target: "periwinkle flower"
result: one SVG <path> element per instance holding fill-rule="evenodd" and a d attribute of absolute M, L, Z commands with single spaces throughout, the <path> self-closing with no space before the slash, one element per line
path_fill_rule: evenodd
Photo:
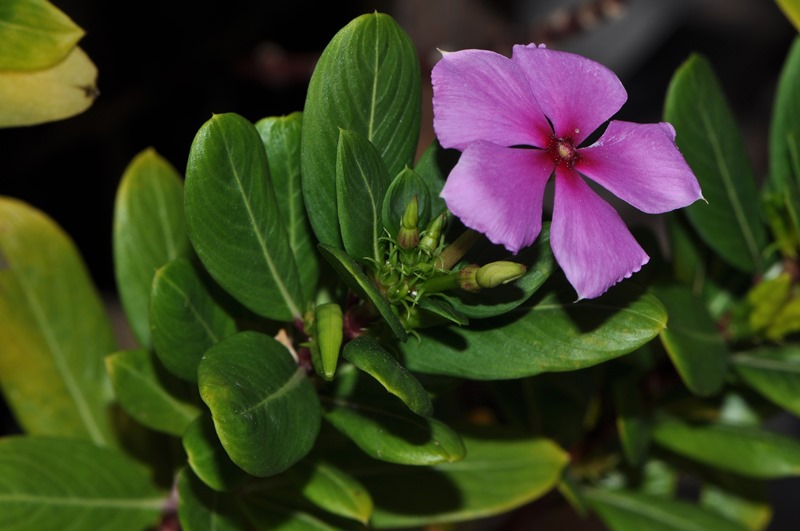
<path fill-rule="evenodd" d="M 445 53 L 432 71 L 435 132 L 442 146 L 462 151 L 461 157 L 447 179 L 442 195 L 449 208 L 463 223 L 514 253 L 534 242 L 541 229 L 543 199 L 546 182 L 555 174 L 555 188 L 551 230 L 551 244 L 555 257 L 580 299 L 598 297 L 614 284 L 640 270 L 650 260 L 613 207 L 591 189 L 584 176 L 645 213 L 661 213 L 687 206 L 702 197 L 698 182 L 674 143 L 675 131 L 669 123 L 643 124 L 612 120 L 598 140 L 590 146 L 581 145 L 591 133 L 614 115 L 627 99 L 627 93 L 615 74 L 600 64 L 578 55 L 530 45 L 514 45 L 511 59 L 488 50 L 468 50 Z"/>

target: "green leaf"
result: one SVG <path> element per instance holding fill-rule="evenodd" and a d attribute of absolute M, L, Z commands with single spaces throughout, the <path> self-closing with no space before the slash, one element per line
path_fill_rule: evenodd
<path fill-rule="evenodd" d="M 800 331 L 800 298 L 794 298 L 783 306 L 770 323 L 766 331 L 766 337 L 774 341 L 781 341 L 788 335 Z"/>
<path fill-rule="evenodd" d="M 197 382 L 197 367 L 203 354 L 212 346 L 236 331 L 236 324 L 233 318 L 214 297 L 191 263 L 187 259 L 178 258 L 157 270 L 153 281 L 150 308 L 151 333 L 154 348 L 159 358 L 166 368 L 179 377 L 187 381 Z"/>
<path fill-rule="evenodd" d="M 689 288 L 677 285 L 659 287 L 653 291 L 667 309 L 669 320 L 667 328 L 660 332 L 661 341 L 686 386 L 695 394 L 701 396 L 708 396 L 718 393 L 722 387 L 727 368 L 728 349 L 715 324 L 709 315 L 701 298 L 692 294 Z"/>
<path fill-rule="evenodd" d="M 206 485 L 190 469 L 183 469 L 177 477 L 178 504 L 178 514 L 182 531 L 240 531 L 247 528 L 245 520 L 238 510 L 238 499 L 226 493 L 213 490 Z"/>
<path fill-rule="evenodd" d="M 672 252 L 672 269 L 675 280 L 689 287 L 694 294 L 702 294 L 707 275 L 706 266 L 703 254 L 704 249 L 688 225 L 675 213 L 666 215 L 666 227 L 670 248 Z"/>
<path fill-rule="evenodd" d="M 33 125 L 59 120 L 79 114 L 90 107 L 99 93 L 96 85 L 97 68 L 80 47 L 74 47 L 70 53 L 60 62 L 46 69 L 28 72 L 14 71 L 0 71 L 0 128 Z"/>
<path fill-rule="evenodd" d="M 183 470 L 178 478 L 178 491 L 180 504 L 177 510 L 183 531 L 206 531 L 212 529 L 216 531 L 264 530 L 275 531 L 338 531 L 360 529 L 364 528 L 352 522 L 318 514 L 307 504 L 303 504 L 299 494 L 292 491 L 286 493 L 287 484 L 271 485 L 248 484 L 241 493 L 222 493 L 211 490 L 198 479 L 188 470 Z"/>
<path fill-rule="evenodd" d="M 190 239 L 199 257 L 213 278 L 242 304 L 261 316 L 277 320 L 290 321 L 301 316 L 305 307 L 298 269 L 272 186 L 264 146 L 254 126 L 241 116 L 232 113 L 216 115 L 201 127 L 192 145 L 187 168 L 185 199 L 186 216 Z"/>
<path fill-rule="evenodd" d="M 676 453 L 723 470 L 754 478 L 776 478 L 800 474 L 800 443 L 792 439 L 751 426 L 718 424 L 698 425 L 690 425 L 674 420 L 665 420 L 656 424 L 653 431 L 653 440 L 660 445 Z"/>
<path fill-rule="evenodd" d="M 800 30 L 800 1 L 796 0 L 775 0 L 785 15 L 792 23 L 796 29 Z"/>
<path fill-rule="evenodd" d="M 743 527 L 715 513 L 687 502 L 655 496 L 619 490 L 610 490 L 595 488 L 585 488 L 584 493 L 590 504 L 609 528 L 614 531 L 639 531 L 645 529 L 649 531 L 739 531 L 744 531 Z"/>
<path fill-rule="evenodd" d="M 784 193 L 791 184 L 800 185 L 800 175 L 796 174 L 792 153 L 794 136 L 800 128 L 800 97 L 797 92 L 800 88 L 800 38 L 795 38 L 784 63 L 780 76 L 775 96 L 769 135 L 769 179 L 770 187 L 779 193 Z"/>
<path fill-rule="evenodd" d="M 376 147 L 388 170 L 389 175 L 396 175 L 407 165 L 411 164 L 416 150 L 420 124 L 421 108 L 420 67 L 413 42 L 389 15 L 374 13 L 356 18 L 336 34 L 322 53 L 309 84 L 304 110 L 302 141 L 302 168 L 303 192 L 310 220 L 319 242 L 341 248 L 334 173 L 340 128 L 353 131 L 365 137 Z"/>
<path fill-rule="evenodd" d="M 428 467 L 415 467 L 371 464 L 353 472 L 367 487 L 375 503 L 372 524 L 374 528 L 388 528 L 418 526 L 448 522 L 472 520 L 506 512 L 537 499 L 552 489 L 558 482 L 569 457 L 562 449 L 548 439 L 497 439 L 478 437 L 466 437 L 467 457 L 456 463 L 444 463 Z"/>
<path fill-rule="evenodd" d="M 407 207 L 416 195 L 418 206 L 418 220 L 417 225 L 420 230 L 426 229 L 431 220 L 430 193 L 427 185 L 415 171 L 405 167 L 391 182 L 384 198 L 381 212 L 382 224 L 392 238 L 396 238 L 401 226 L 401 222 Z"/>
<path fill-rule="evenodd" d="M 64 59 L 84 35 L 84 31 L 65 14 L 49 2 L 44 0 L 6 0 L 0 6 L 0 40 L 3 44 L 0 54 L 0 70 L 14 70 L 29 71 L 50 67 Z"/>
<path fill-rule="evenodd" d="M 197 417 L 188 427 L 183 435 L 182 442 L 190 467 L 198 477 L 207 485 L 216 491 L 228 491 L 242 484 L 249 476 L 242 469 L 235 465 L 223 448 L 215 431 L 214 424 L 210 414 L 204 414 Z"/>
<path fill-rule="evenodd" d="M 317 461 L 311 462 L 301 461 L 298 465 L 289 470 L 288 474 L 298 486 L 305 497 L 317 506 L 333 514 L 356 520 L 366 525 L 370 518 L 373 508 L 373 503 L 369 493 L 362 484 L 349 474 L 325 461 Z"/>
<path fill-rule="evenodd" d="M 308 453 L 316 438 L 320 424 L 320 408 L 316 393 L 303 368 L 298 366 L 284 345 L 269 337 L 255 332 L 241 332 L 219 342 L 206 353 L 198 368 L 200 394 L 211 411 L 217 433 L 223 446 L 233 462 L 252 475 L 266 477 L 284 471 Z"/>
<path fill-rule="evenodd" d="M 111 399 L 107 378 L 103 365 L 103 356 L 116 349 L 112 329 L 101 300 L 72 241 L 54 222 L 41 212 L 17 200 L 0 197 L 0 338 L 0 385 L 18 423 L 28 434 L 88 439 L 98 444 L 107 444 L 112 439 L 108 411 Z"/>
<path fill-rule="evenodd" d="M 463 291 L 443 297 L 460 313 L 470 318 L 483 318 L 494 317 L 510 311 L 522 304 L 532 296 L 544 283 L 556 269 L 556 264 L 550 245 L 549 223 L 544 223 L 542 230 L 535 244 L 523 250 L 513 257 L 513 261 L 526 265 L 527 269 L 526 273 L 516 281 L 489 289 L 484 289 L 477 293 Z"/>
<path fill-rule="evenodd" d="M 284 117 L 270 117 L 259 120 L 255 125 L 266 150 L 270 173 L 277 202 L 289 239 L 289 243 L 296 261 L 305 299 L 309 300 L 313 298 L 319 275 L 319 262 L 316 253 L 314 237 L 304 204 L 301 186 L 300 161 L 300 146 L 302 126 L 302 113 L 295 112 Z"/>
<path fill-rule="evenodd" d="M 441 149 L 438 142 L 434 141 L 426 148 L 415 165 L 414 170 L 417 175 L 424 181 L 428 189 L 431 209 L 430 220 L 434 219 L 447 209 L 445 202 L 440 196 L 445 180 L 440 168 L 438 161 L 438 156 Z"/>
<path fill-rule="evenodd" d="M 791 299 L 792 285 L 793 281 L 789 273 L 785 272 L 774 278 L 762 280 L 747 293 L 746 297 L 750 310 L 748 318 L 750 329 L 759 332 L 769 328 L 779 314 L 783 306 Z"/>
<path fill-rule="evenodd" d="M 766 482 L 741 478 L 734 475 L 725 475 L 721 482 L 705 483 L 700 494 L 700 502 L 703 507 L 710 509 L 752 531 L 762 531 L 766 529 L 772 516 L 772 509 L 769 503 L 767 486 Z"/>
<path fill-rule="evenodd" d="M 150 322 L 148 317 L 152 282 L 157 269 L 175 258 L 189 256 L 190 247 L 186 231 L 183 209 L 183 185 L 180 176 L 175 169 L 152 148 L 148 148 L 137 155 L 125 170 L 117 192 L 114 212 L 113 243 L 115 275 L 121 301 L 130 325 L 142 348 L 151 348 Z"/>
<path fill-rule="evenodd" d="M 20 531 L 54 529 L 69 529 L 77 531 L 117 531 L 121 529 L 143 529 L 156 524 L 167 501 L 152 484 L 148 472 L 140 465 L 117 451 L 82 441 L 27 437 L 8 437 L 0 440 L 0 528 L 6 531 Z"/>
<path fill-rule="evenodd" d="M 404 342 L 407 338 L 407 333 L 391 305 L 370 280 L 355 261 L 343 250 L 323 244 L 319 244 L 319 249 L 322 256 L 334 269 L 342 280 L 365 301 L 371 301 L 397 338 Z"/>
<path fill-rule="evenodd" d="M 336 198 L 341 237 L 345 248 L 350 255 L 360 261 L 367 259 L 375 263 L 381 263 L 383 257 L 382 246 L 379 239 L 384 236 L 381 214 L 384 197 L 389 185 L 389 175 L 378 151 L 366 138 L 352 131 L 340 130 L 336 163 Z"/>
<path fill-rule="evenodd" d="M 126 412 L 143 425 L 154 430 L 178 436 L 182 435 L 185 429 L 200 412 L 196 406 L 175 395 L 174 390 L 182 388 L 182 382 L 170 378 L 160 366 L 152 353 L 143 349 L 115 353 L 105 358 L 107 370 L 110 376 L 117 400 Z"/>
<path fill-rule="evenodd" d="M 385 399 L 370 397 L 353 397 L 329 399 L 330 407 L 324 414 L 325 419 L 337 429 L 349 438 L 370 457 L 387 462 L 410 465 L 431 465 L 437 463 L 458 461 L 464 457 L 465 451 L 463 443 L 459 435 L 446 425 L 435 419 L 418 416 L 387 403 Z"/>
<path fill-rule="evenodd" d="M 708 204 L 700 201 L 684 210 L 696 231 L 726 262 L 746 272 L 763 270 L 762 252 L 766 245 L 766 233 L 761 218 L 758 190 L 742 138 L 718 81 L 708 61 L 699 55 L 693 55 L 676 71 L 669 88 L 665 104 L 664 118 L 673 124 L 677 132 L 676 142 L 696 175 Z"/>
<path fill-rule="evenodd" d="M 445 298 L 441 299 L 437 298 L 423 298 L 418 304 L 418 308 L 423 311 L 436 315 L 460 326 L 464 326 L 469 324 L 468 318 L 463 314 L 454 308 L 450 298 Z M 420 320 L 424 324 L 427 319 L 423 316 Z"/>
<path fill-rule="evenodd" d="M 421 416 L 428 417 L 433 415 L 433 405 L 429 396 L 423 385 L 374 339 L 367 337 L 358 337 L 346 344 L 343 351 L 343 357 L 361 370 L 371 375 L 390 393 L 401 399 L 411 411 Z"/>
<path fill-rule="evenodd" d="M 542 290 L 525 304 L 501 317 L 472 322 L 469 328 L 440 328 L 419 330 L 421 341 L 413 341 L 399 346 L 407 369 L 419 372 L 450 375 L 483 380 L 518 378 L 542 373 L 575 370 L 591 366 L 629 353 L 654 338 L 666 325 L 666 311 L 656 298 L 628 284 L 621 284 L 598 299 L 570 302 L 574 294 L 566 287 L 556 290 Z"/>
<path fill-rule="evenodd" d="M 612 389 L 615 409 L 617 414 L 616 423 L 621 445 L 627 462 L 635 466 L 640 465 L 644 460 L 650 441 L 650 428 L 648 420 L 645 415 L 644 406 L 639 395 L 639 379 L 632 377 L 628 377 L 615 382 Z"/>
<path fill-rule="evenodd" d="M 776 404 L 796 415 L 800 415 L 800 348 L 792 345 L 782 347 L 766 348 L 736 354 L 731 359 L 734 369 L 745 383 Z"/>

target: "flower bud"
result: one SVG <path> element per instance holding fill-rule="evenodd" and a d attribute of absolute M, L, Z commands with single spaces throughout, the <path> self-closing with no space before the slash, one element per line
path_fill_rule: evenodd
<path fill-rule="evenodd" d="M 440 239 L 443 231 L 446 218 L 446 214 L 442 213 L 433 220 L 427 230 L 423 234 L 419 242 L 419 248 L 428 253 L 431 254 L 438 248 Z"/>
<path fill-rule="evenodd" d="M 477 276 L 480 266 L 472 264 L 464 267 L 458 271 L 458 275 L 459 287 L 463 290 L 470 292 L 476 292 L 480 291 L 480 286 L 477 280 Z"/>
<path fill-rule="evenodd" d="M 478 270 L 475 276 L 477 285 L 481 288 L 491 288 L 514 281 L 524 275 L 527 269 L 525 265 L 508 261 L 497 261 L 485 265 Z"/>
<path fill-rule="evenodd" d="M 335 303 L 326 303 L 317 306 L 315 312 L 316 346 L 319 351 L 319 361 L 322 367 L 315 367 L 320 375 L 327 380 L 333 379 L 336 369 L 343 339 L 343 320 L 342 311 L 339 305 Z"/>
<path fill-rule="evenodd" d="M 403 249 L 411 249 L 417 246 L 420 240 L 419 231 L 417 226 L 418 220 L 419 203 L 416 195 L 414 195 L 406 208 L 401 220 L 401 224 L 397 238 L 398 245 Z"/>

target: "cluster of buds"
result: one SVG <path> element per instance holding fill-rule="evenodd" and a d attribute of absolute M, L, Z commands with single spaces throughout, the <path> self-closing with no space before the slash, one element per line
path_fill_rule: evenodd
<path fill-rule="evenodd" d="M 426 295 L 449 290 L 462 290 L 474 293 L 484 288 L 491 288 L 514 281 L 527 271 L 523 264 L 507 261 L 497 261 L 482 266 L 471 264 L 459 268 L 458 263 L 479 238 L 478 234 L 471 230 L 466 232 L 446 247 L 443 242 L 446 213 L 439 214 L 421 233 L 418 224 L 418 201 L 415 195 L 409 202 L 402 217 L 396 239 L 387 238 L 388 246 L 384 263 L 378 265 L 375 275 L 376 282 L 389 301 L 404 308 L 407 313 Z"/>
<path fill-rule="evenodd" d="M 404 326 L 410 331 L 442 321 L 417 306 L 424 296 L 450 290 L 460 290 L 473 293 L 485 288 L 491 288 L 514 281 L 527 272 L 524 265 L 508 261 L 497 261 L 481 266 L 473 264 L 459 266 L 461 259 L 479 238 L 475 231 L 467 231 L 449 245 L 444 245 L 445 214 L 438 215 L 423 231 L 419 230 L 419 207 L 417 197 L 413 196 L 405 209 L 395 239 L 386 238 L 386 260 L 381 264 L 374 264 L 372 278 L 388 301 L 394 305 Z M 300 326 L 310 341 L 304 345 L 310 364 L 320 377 L 328 381 L 333 379 L 343 344 L 362 333 L 361 327 L 374 319 L 374 308 L 366 301 L 344 308 L 333 302 L 321 302 L 310 308 Z"/>

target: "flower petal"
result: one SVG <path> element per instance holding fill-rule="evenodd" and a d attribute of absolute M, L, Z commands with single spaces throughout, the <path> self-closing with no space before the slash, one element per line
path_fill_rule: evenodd
<path fill-rule="evenodd" d="M 598 297 L 614 284 L 640 270 L 650 259 L 633 237 L 616 211 L 593 191 L 577 173 L 560 168 L 556 169 L 556 180 L 553 219 L 551 227 L 551 245 L 556 259 L 569 281 L 576 290 L 580 299 Z"/>
<path fill-rule="evenodd" d="M 575 54 L 531 46 L 515 45 L 513 49 L 512 59 L 526 76 L 534 96 L 542 110 L 552 123 L 557 137 L 571 138 L 576 146 L 618 111 L 627 99 L 627 94 L 622 84 L 613 72 L 599 63 Z"/>
<path fill-rule="evenodd" d="M 494 52 L 482 50 L 465 50 L 454 52 L 444 53 L 443 58 L 432 69 L 434 128 L 442 147 L 462 150 L 471 142 L 481 139 L 503 146 L 525 145 L 545 147 L 552 132 L 542 112 L 536 105 L 525 78 L 510 59 Z"/>
<path fill-rule="evenodd" d="M 544 189 L 553 169 L 552 159 L 542 150 L 507 148 L 486 141 L 476 141 L 468 146 L 449 175 L 441 194 L 451 212 L 468 227 L 485 234 L 493 243 L 503 245 L 510 251 L 515 253 L 535 240 L 541 229 L 542 205 Z"/>
<path fill-rule="evenodd" d="M 601 138 L 593 145 L 579 150 L 580 159 L 575 168 L 633 206 L 646 213 L 661 213 L 687 206 L 703 197 L 696 178 L 675 144 L 675 130 L 666 122 L 654 124 L 639 124 L 613 120 Z"/>

